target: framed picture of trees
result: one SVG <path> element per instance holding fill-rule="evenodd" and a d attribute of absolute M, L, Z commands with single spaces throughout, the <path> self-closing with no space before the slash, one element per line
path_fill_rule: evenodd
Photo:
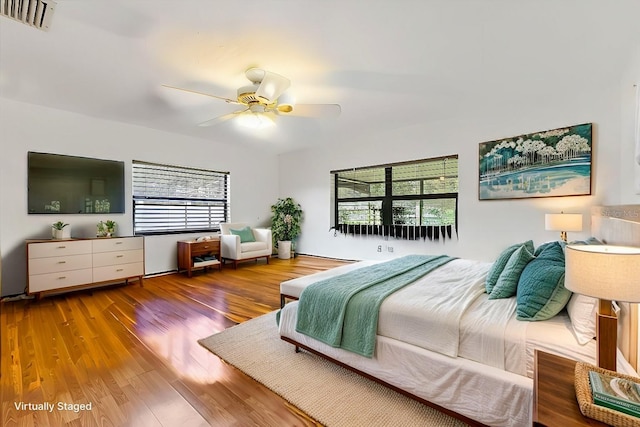
<path fill-rule="evenodd" d="M 592 123 L 571 126 L 512 137 L 479 144 L 479 200 L 487 200 L 566 196 L 591 195 L 592 135 Z"/>

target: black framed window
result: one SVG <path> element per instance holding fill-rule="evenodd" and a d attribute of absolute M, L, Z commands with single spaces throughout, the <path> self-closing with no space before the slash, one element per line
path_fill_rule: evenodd
<path fill-rule="evenodd" d="M 218 231 L 220 222 L 227 222 L 229 215 L 229 172 L 223 172 L 143 162 L 134 160 L 132 166 L 134 235 L 212 231 Z"/>
<path fill-rule="evenodd" d="M 333 195 L 333 227 L 340 231 L 356 234 L 388 234 L 396 237 L 415 238 L 431 235 L 446 233 L 451 234 L 451 230 L 457 228 L 458 174 L 458 155 L 449 156 L 398 163 L 332 171 Z"/>

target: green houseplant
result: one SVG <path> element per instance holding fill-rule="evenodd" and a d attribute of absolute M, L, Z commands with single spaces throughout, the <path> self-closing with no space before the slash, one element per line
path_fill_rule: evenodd
<path fill-rule="evenodd" d="M 291 198 L 280 198 L 275 204 L 271 206 L 272 218 L 272 233 L 275 244 L 278 249 L 278 257 L 282 259 L 286 259 L 290 258 L 291 246 L 291 242 L 295 240 L 299 235 L 301 231 L 300 225 L 302 220 L 302 216 L 303 212 L 300 205 Z"/>
<path fill-rule="evenodd" d="M 70 237 L 65 235 L 64 230 L 69 224 L 65 223 L 62 221 L 58 221 L 52 224 L 52 237 L 55 239 L 63 239 L 67 237 Z"/>
<path fill-rule="evenodd" d="M 100 221 L 97 225 L 97 236 L 100 237 L 111 237 L 115 235 L 115 232 L 116 222 L 111 220 L 106 220 L 108 221 Z"/>

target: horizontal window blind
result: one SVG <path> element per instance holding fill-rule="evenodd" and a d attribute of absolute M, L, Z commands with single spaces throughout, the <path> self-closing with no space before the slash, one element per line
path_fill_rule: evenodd
<path fill-rule="evenodd" d="M 133 161 L 132 173 L 133 180 L 134 233 L 138 235 L 143 234 L 153 234 L 206 231 L 218 231 L 220 222 L 228 221 L 229 209 L 229 173 L 137 161 Z"/>

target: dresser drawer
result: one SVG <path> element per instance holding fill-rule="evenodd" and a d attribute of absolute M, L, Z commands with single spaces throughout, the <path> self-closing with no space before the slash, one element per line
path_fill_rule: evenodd
<path fill-rule="evenodd" d="M 28 288 L 29 293 L 53 290 L 79 285 L 83 285 L 92 282 L 92 268 L 87 269 L 75 270 L 45 274 L 31 275 L 30 274 Z"/>
<path fill-rule="evenodd" d="M 137 250 L 119 251 L 93 253 L 93 266 L 96 267 L 110 266 L 114 265 L 143 262 L 144 258 L 144 254 L 142 249 Z"/>
<path fill-rule="evenodd" d="M 99 282 L 120 279 L 144 275 L 144 266 L 142 262 L 134 263 L 99 267 L 93 269 L 93 282 Z"/>
<path fill-rule="evenodd" d="M 61 257 L 31 258 L 28 261 L 29 275 L 41 274 L 73 270 L 92 268 L 92 259 L 90 254 L 83 254 L 81 255 L 72 255 Z"/>
<path fill-rule="evenodd" d="M 211 241 L 196 242 L 190 244 L 191 248 L 191 255 L 194 256 L 202 255 L 210 253 L 219 253 L 220 249 L 220 244 L 219 240 L 209 240 Z"/>
<path fill-rule="evenodd" d="M 133 237 L 129 238 L 105 238 L 93 240 L 93 252 L 96 253 L 102 252 L 123 251 L 128 250 L 143 249 L 143 237 Z"/>
<path fill-rule="evenodd" d="M 28 254 L 28 258 L 34 258 L 53 257 L 91 253 L 92 247 L 92 240 L 69 240 L 67 241 L 61 241 L 38 243 L 32 243 L 27 246 Z"/>

